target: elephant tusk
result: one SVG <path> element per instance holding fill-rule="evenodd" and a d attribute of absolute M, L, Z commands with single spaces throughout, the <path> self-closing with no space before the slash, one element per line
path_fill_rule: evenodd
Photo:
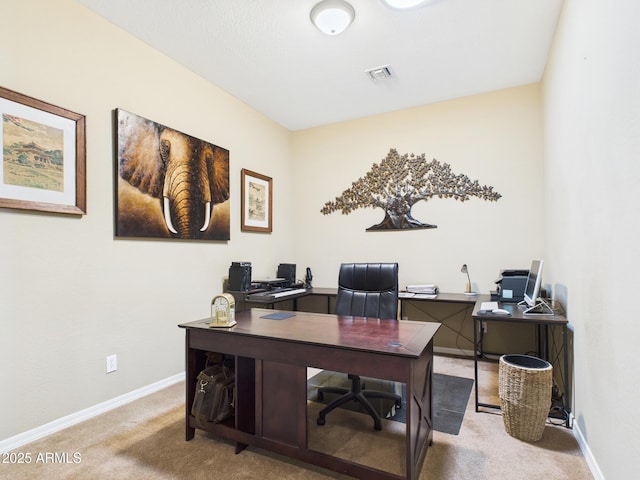
<path fill-rule="evenodd" d="M 211 202 L 206 202 L 205 207 L 205 218 L 204 223 L 200 231 L 206 231 L 209 226 L 210 221 L 211 217 Z"/>
<path fill-rule="evenodd" d="M 171 233 L 176 234 L 178 233 L 176 229 L 173 227 L 171 219 L 169 198 L 165 196 L 164 199 L 164 211 L 165 223 L 168 229 Z"/>

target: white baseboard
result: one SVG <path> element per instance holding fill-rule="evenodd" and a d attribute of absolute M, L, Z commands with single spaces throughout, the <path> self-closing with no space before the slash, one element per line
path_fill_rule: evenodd
<path fill-rule="evenodd" d="M 185 379 L 185 373 L 183 372 L 101 403 L 75 413 L 66 416 L 36 428 L 9 438 L 0 442 L 0 453 L 5 453 L 69 427 L 109 411 L 177 383 Z"/>
<path fill-rule="evenodd" d="M 588 445 L 584 436 L 574 418 L 572 418 L 573 433 L 578 443 L 589 468 L 595 480 L 604 480 L 604 476 L 601 471 Z"/>

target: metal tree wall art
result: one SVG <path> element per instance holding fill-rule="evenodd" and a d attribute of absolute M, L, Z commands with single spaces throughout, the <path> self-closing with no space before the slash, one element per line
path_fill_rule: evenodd
<path fill-rule="evenodd" d="M 367 229 L 367 231 L 378 230 L 391 230 L 417 228 L 434 228 L 438 226 L 422 223 L 411 216 L 412 206 L 422 200 L 426 201 L 433 197 L 451 198 L 464 202 L 473 196 L 490 201 L 497 201 L 502 195 L 493 191 L 493 187 L 479 184 L 478 180 L 471 181 L 465 174 L 453 174 L 449 164 L 441 163 L 435 159 L 427 161 L 424 153 L 419 155 L 409 154 L 399 155 L 396 149 L 391 149 L 387 156 L 378 164 L 374 163 L 371 169 L 365 176 L 360 178 L 333 201 L 326 202 L 320 212 L 325 215 L 338 211 L 346 215 L 359 208 L 381 208 L 386 212 L 382 222 Z"/>

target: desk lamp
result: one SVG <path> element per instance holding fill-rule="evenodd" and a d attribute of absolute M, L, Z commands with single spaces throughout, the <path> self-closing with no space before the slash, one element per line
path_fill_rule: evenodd
<path fill-rule="evenodd" d="M 461 272 L 466 274 L 468 278 L 468 282 L 464 293 L 466 295 L 475 295 L 476 293 L 471 290 L 471 283 L 469 274 L 467 264 L 463 264 L 461 270 Z"/>

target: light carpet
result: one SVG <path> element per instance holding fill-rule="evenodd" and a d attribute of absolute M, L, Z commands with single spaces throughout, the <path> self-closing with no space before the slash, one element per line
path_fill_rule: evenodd
<path fill-rule="evenodd" d="M 59 479 L 98 480 L 141 479 L 190 479 L 261 480 L 265 478 L 284 480 L 346 479 L 346 477 L 251 447 L 236 455 L 233 444 L 199 431 L 191 442 L 184 441 L 184 384 L 178 384 L 18 449 L 14 453 L 30 453 L 33 460 L 38 453 L 65 453 L 72 463 L 38 463 L 22 464 L 0 463 L 0 480 Z M 570 429 L 547 423 L 542 439 L 535 443 L 525 443 L 506 434 L 500 413 L 477 413 L 470 395 L 459 436 L 435 431 L 420 476 L 420 480 L 494 480 L 499 479 L 520 480 L 584 480 L 593 478 Z M 337 414 L 346 416 L 336 425 L 315 426 L 315 414 L 322 405 L 309 402 L 309 444 L 315 449 L 322 450 L 401 473 L 404 455 L 402 442 L 404 423 L 383 421 L 383 431 L 377 432 L 371 428 L 370 419 L 361 414 L 345 411 Z M 433 371 L 473 379 L 473 361 L 437 356 Z M 493 395 L 497 394 L 497 365 L 483 362 L 480 367 L 483 400 L 494 401 Z M 79 454 L 80 462 L 73 463 L 74 454 Z"/>

